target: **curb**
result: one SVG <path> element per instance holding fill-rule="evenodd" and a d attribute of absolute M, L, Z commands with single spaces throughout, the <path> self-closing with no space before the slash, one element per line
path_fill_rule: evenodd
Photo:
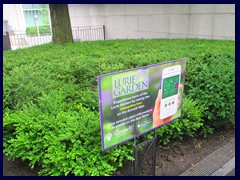
<path fill-rule="evenodd" d="M 228 173 L 235 169 L 235 157 L 234 157 L 216 171 L 212 174 L 210 175 L 213 176 L 224 176 L 228 175 Z"/>
<path fill-rule="evenodd" d="M 181 176 L 225 176 L 231 171 L 235 169 L 235 138 L 234 138 L 226 144 L 209 155 L 192 167 L 180 175 Z"/>

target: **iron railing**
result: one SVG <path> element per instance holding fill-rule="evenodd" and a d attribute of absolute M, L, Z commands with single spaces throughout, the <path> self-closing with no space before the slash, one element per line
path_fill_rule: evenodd
<path fill-rule="evenodd" d="M 14 31 L 10 32 L 6 32 L 3 36 L 8 36 L 10 42 L 11 50 L 19 49 L 20 48 L 25 48 L 43 44 L 50 43 L 52 42 L 52 34 L 48 33 L 49 34 L 44 34 L 36 35 L 38 34 L 31 35 L 27 35 L 26 32 L 22 31 Z M 73 27 L 72 30 L 73 37 L 74 41 L 90 41 L 101 40 L 105 40 L 105 29 L 103 25 L 99 26 L 95 26 L 77 27 Z M 4 41 L 4 44 L 8 42 Z"/>
<path fill-rule="evenodd" d="M 104 27 L 103 25 L 101 26 L 93 26 L 77 27 L 73 27 L 72 29 L 73 39 L 76 41 L 80 40 L 81 41 L 90 41 L 99 40 L 103 40 L 105 39 L 104 30 L 105 32 Z"/>

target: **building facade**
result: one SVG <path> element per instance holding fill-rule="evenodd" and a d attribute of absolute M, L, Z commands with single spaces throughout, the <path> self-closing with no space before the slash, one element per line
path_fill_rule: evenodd
<path fill-rule="evenodd" d="M 78 26 L 105 25 L 106 29 L 106 39 L 145 38 L 196 38 L 219 39 L 235 39 L 235 4 L 119 4 L 83 5 L 69 4 L 69 9 L 72 26 Z"/>
<path fill-rule="evenodd" d="M 235 4 L 68 4 L 72 28 L 73 27 L 105 25 L 106 39 L 124 39 L 128 38 L 132 39 L 139 38 L 195 38 L 218 39 L 235 39 Z M 8 27 L 4 29 L 17 31 L 18 30 L 25 31 L 27 26 L 33 25 L 33 16 L 41 6 L 37 5 L 3 4 L 3 16 L 4 24 L 8 24 Z M 30 14 L 26 14 L 32 10 Z"/>
<path fill-rule="evenodd" d="M 5 31 L 19 33 L 25 32 L 27 27 L 30 27 L 38 25 L 39 26 L 49 25 L 50 24 L 50 20 L 49 9 L 48 5 L 40 4 L 3 4 L 3 33 L 7 32 Z"/>

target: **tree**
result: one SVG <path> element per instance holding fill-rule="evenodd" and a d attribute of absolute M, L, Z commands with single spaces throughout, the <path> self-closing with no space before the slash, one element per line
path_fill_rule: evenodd
<path fill-rule="evenodd" d="M 49 26 L 50 25 L 48 16 L 49 14 L 48 10 L 47 9 L 47 5 L 45 4 L 40 4 L 41 9 L 39 11 L 42 15 L 42 23 L 47 26 Z"/>
<path fill-rule="evenodd" d="M 53 33 L 52 41 L 57 44 L 72 43 L 73 43 L 73 39 L 71 27 L 70 19 L 69 15 L 68 6 L 67 4 L 49 4 L 51 18 L 52 28 L 52 35 Z"/>

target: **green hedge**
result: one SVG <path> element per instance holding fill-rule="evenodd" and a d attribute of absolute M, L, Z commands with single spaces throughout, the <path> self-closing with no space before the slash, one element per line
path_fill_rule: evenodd
<path fill-rule="evenodd" d="M 10 159 L 19 158 L 29 161 L 32 167 L 42 165 L 41 175 L 111 175 L 117 167 L 121 167 L 126 159 L 133 160 L 133 152 L 132 141 L 116 147 L 105 152 L 101 151 L 97 81 L 98 75 L 167 61 L 180 58 L 187 57 L 189 62 L 187 70 L 185 93 L 183 104 L 183 114 L 182 119 L 169 124 L 158 129 L 157 133 L 160 144 L 165 144 L 171 141 L 200 133 L 206 136 L 218 127 L 229 124 L 234 124 L 235 94 L 235 41 L 217 40 L 183 39 L 158 39 L 142 40 L 120 40 L 85 42 L 79 42 L 72 44 L 58 45 L 50 44 L 13 51 L 4 51 L 3 73 L 4 115 L 3 123 L 4 129 L 4 152 Z M 140 138 L 150 138 L 154 133 L 150 133 Z"/>
<path fill-rule="evenodd" d="M 216 128 L 221 127 L 229 123 L 234 123 L 235 103 L 235 59 L 233 55 L 224 54 L 216 57 L 210 57 L 206 59 L 196 59 L 192 65 L 191 64 L 192 70 L 189 72 L 191 73 L 188 79 L 187 86 L 188 84 L 188 95 L 193 99 L 198 99 L 199 103 L 203 104 L 208 110 L 203 112 L 205 121 L 205 125 Z"/>
<path fill-rule="evenodd" d="M 42 34 L 47 34 L 51 33 L 51 31 L 50 26 L 45 26 L 47 25 L 43 26 L 38 26 L 39 30 L 39 33 Z M 30 26 L 32 27 L 27 27 L 26 30 L 26 34 L 29 35 L 37 35 L 37 30 L 36 26 Z"/>

